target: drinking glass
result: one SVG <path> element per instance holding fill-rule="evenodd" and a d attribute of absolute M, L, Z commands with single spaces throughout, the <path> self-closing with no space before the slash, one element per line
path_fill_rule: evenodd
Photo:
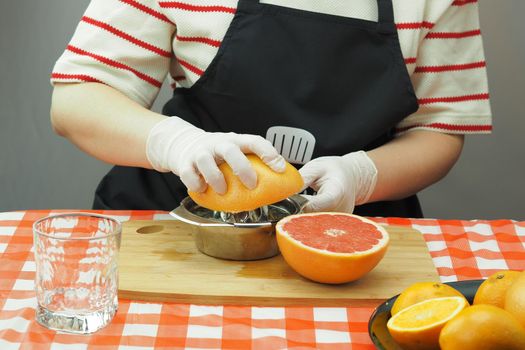
<path fill-rule="evenodd" d="M 116 312 L 118 305 L 118 253 L 121 235 L 121 224 L 115 219 L 101 215 L 77 213 L 69 213 L 45 217 L 35 222 L 33 226 L 34 249 L 36 266 L 35 288 L 38 303 L 36 313 L 37 322 L 48 328 L 71 333 L 89 334 L 96 331 L 109 324 Z"/>

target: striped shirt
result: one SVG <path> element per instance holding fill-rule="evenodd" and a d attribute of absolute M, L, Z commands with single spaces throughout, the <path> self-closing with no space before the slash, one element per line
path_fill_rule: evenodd
<path fill-rule="evenodd" d="M 52 82 L 100 82 L 113 87 L 149 109 L 154 101 L 167 76 L 173 88 L 189 88 L 198 80 L 215 56 L 236 11 L 237 0 L 194 0 L 172 1 L 146 0 L 92 0 L 65 51 L 55 64 L 51 78 Z M 420 107 L 418 111 L 402 120 L 396 127 L 398 134 L 412 129 L 425 129 L 457 134 L 488 133 L 492 130 L 485 61 L 480 30 L 477 0 L 393 0 L 395 19 L 405 64 L 415 89 Z M 377 0 L 329 0 L 260 0 L 268 5 L 293 7 L 301 10 L 377 21 Z"/>

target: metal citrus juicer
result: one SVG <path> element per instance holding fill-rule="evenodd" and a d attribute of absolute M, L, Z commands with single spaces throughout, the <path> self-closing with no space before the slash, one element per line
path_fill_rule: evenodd
<path fill-rule="evenodd" d="M 278 254 L 279 250 L 276 240 L 275 225 L 280 219 L 290 215 L 301 213 L 308 200 L 300 195 L 293 195 L 279 202 L 258 208 L 254 210 L 236 213 L 232 213 L 209 210 L 198 205 L 189 196 L 182 200 L 180 206 L 170 212 L 172 216 L 181 221 L 191 225 L 197 249 L 207 255 L 218 258 L 232 260 L 255 260 L 269 258 Z"/>

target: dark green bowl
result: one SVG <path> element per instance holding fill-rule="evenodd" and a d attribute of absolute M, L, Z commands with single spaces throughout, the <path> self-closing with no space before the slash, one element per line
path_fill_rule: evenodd
<path fill-rule="evenodd" d="M 368 324 L 368 329 L 369 335 L 376 349 L 383 350 L 403 350 L 391 337 L 386 326 L 388 321 L 391 316 L 391 308 L 398 296 L 398 294 L 378 306 L 372 314 Z M 472 304 L 477 289 L 484 280 L 468 280 L 466 281 L 450 282 L 444 283 L 456 289 L 464 295 L 468 301 Z"/>

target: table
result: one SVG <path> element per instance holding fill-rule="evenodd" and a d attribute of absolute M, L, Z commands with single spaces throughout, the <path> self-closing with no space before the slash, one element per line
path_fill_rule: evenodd
<path fill-rule="evenodd" d="M 87 349 L 266 349 L 338 349 L 367 350 L 374 349 L 367 332 L 367 322 L 374 309 L 370 306 L 342 308 L 312 307 L 209 306 L 166 303 L 148 303 L 130 300 L 120 300 L 118 313 L 109 326 L 90 336 L 62 334 L 45 329 L 34 321 L 36 301 L 34 290 L 35 265 L 32 248 L 32 225 L 34 221 L 47 215 L 67 212 L 71 210 L 29 210 L 0 213 L 0 349 L 68 350 Z M 375 222 L 409 226 L 422 232 L 442 282 L 482 278 L 502 269 L 525 270 L 525 223 L 511 220 L 479 220 L 471 221 L 449 220 L 386 218 L 373 218 Z M 112 216 L 122 221 L 129 220 L 169 219 L 167 212 L 149 211 L 88 211 Z"/>

